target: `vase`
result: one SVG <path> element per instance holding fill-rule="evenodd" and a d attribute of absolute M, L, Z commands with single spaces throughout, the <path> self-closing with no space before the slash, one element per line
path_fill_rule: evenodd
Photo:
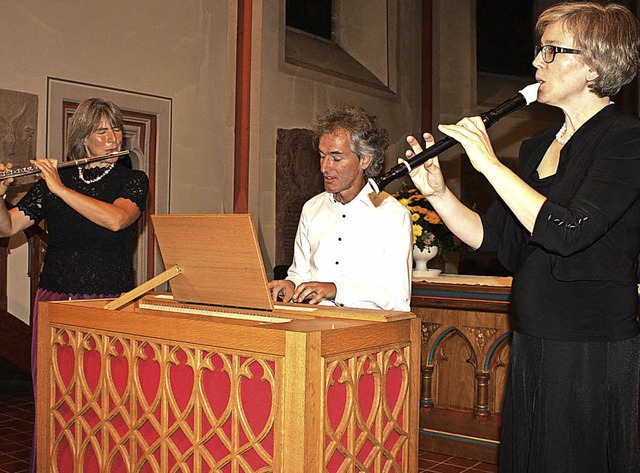
<path fill-rule="evenodd" d="M 441 270 L 437 269 L 429 269 L 427 266 L 428 262 L 436 256 L 438 252 L 438 246 L 432 246 L 428 247 L 423 250 L 419 249 L 416 245 L 413 248 L 413 260 L 415 265 L 413 272 L 413 277 L 419 277 L 436 276 L 440 274 Z"/>

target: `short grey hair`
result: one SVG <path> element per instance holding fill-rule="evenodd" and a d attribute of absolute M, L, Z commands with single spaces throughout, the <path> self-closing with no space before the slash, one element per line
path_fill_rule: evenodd
<path fill-rule="evenodd" d="M 636 75 L 640 62 L 640 37 L 638 21 L 630 10 L 621 5 L 613 3 L 604 5 L 593 2 L 570 2 L 558 4 L 547 9 L 540 15 L 536 25 L 536 34 L 541 37 L 546 27 L 553 23 L 559 23 L 574 38 L 574 47 L 582 51 L 581 56 L 585 63 L 597 71 L 600 75 L 588 85 L 591 91 L 600 97 L 609 97 L 618 93 L 621 87 L 631 82 Z"/>
<path fill-rule="evenodd" d="M 333 105 L 325 112 L 317 118 L 313 126 L 314 138 L 314 144 L 317 148 L 321 136 L 341 130 L 348 132 L 350 139 L 350 148 L 359 160 L 363 156 L 371 156 L 371 164 L 363 171 L 366 179 L 379 175 L 384 168 L 386 151 L 389 145 L 388 134 L 387 130 L 380 127 L 375 116 L 367 114 L 365 110 L 357 106 L 345 103 Z"/>

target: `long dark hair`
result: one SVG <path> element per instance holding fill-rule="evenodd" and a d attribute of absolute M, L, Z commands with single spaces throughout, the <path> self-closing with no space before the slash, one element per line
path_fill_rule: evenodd
<path fill-rule="evenodd" d="M 85 139 L 98 128 L 104 116 L 113 128 L 118 128 L 122 130 L 124 126 L 122 114 L 119 108 L 111 102 L 100 98 L 87 98 L 78 106 L 71 119 L 67 137 L 67 160 L 74 160 L 86 157 L 87 153 L 85 147 Z"/>

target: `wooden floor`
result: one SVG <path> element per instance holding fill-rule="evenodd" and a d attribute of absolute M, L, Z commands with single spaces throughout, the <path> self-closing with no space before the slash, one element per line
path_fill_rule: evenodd
<path fill-rule="evenodd" d="M 0 473 L 13 473 L 28 472 L 33 431 L 34 406 L 30 380 L 21 373 L 11 370 L 7 373 L 6 369 L 0 361 Z M 419 468 L 417 473 L 435 472 L 446 473 L 473 472 L 498 472 L 497 466 L 485 463 L 423 451 L 421 451 L 419 457 Z"/>

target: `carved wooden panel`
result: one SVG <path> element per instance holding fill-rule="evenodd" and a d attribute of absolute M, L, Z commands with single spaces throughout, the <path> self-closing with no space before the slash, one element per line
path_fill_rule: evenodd
<path fill-rule="evenodd" d="M 361 354 L 350 357 L 333 357 L 325 360 L 325 383 L 326 399 L 324 420 L 326 440 L 325 455 L 325 471 L 407 471 L 410 463 L 410 402 L 410 377 L 415 370 L 410 364 L 410 346 L 386 349 L 377 352 Z"/>
<path fill-rule="evenodd" d="M 424 341 L 422 349 L 423 369 L 430 366 L 433 372 L 430 384 L 431 388 L 422 392 L 423 406 L 474 411 L 478 415 L 493 415 L 500 414 L 502 410 L 502 402 L 509 356 L 509 341 L 508 330 L 501 328 L 459 326 L 442 324 L 441 329 L 435 332 L 433 337 Z M 430 321 L 434 314 L 437 318 L 439 311 L 427 313 L 422 309 L 413 309 L 416 313 Z"/>
<path fill-rule="evenodd" d="M 296 319 L 294 309 L 287 312 L 293 319 L 288 325 L 233 318 L 161 312 L 128 306 L 117 312 L 104 309 L 104 300 L 46 302 L 41 305 L 38 339 L 40 377 L 38 385 L 37 426 L 39 471 L 74 472 L 257 472 L 324 471 L 415 472 L 417 467 L 419 389 L 419 320 L 403 312 L 403 319 L 386 323 L 361 319 L 370 311 L 319 307 L 318 311 L 331 317 L 303 315 Z"/>
<path fill-rule="evenodd" d="M 457 329 L 449 332 L 437 345 L 433 354 L 432 363 L 434 370 L 434 379 L 432 385 L 433 404 L 441 408 L 464 409 L 473 409 L 475 400 L 474 392 L 470 389 L 460 389 L 461 386 L 473 386 L 475 379 L 474 373 L 476 372 L 477 358 L 468 340 Z"/>
<path fill-rule="evenodd" d="M 412 299 L 412 311 L 422 319 L 422 343 L 421 352 L 422 374 L 421 399 L 421 446 L 432 451 L 471 458 L 482 461 L 496 462 L 503 401 L 510 348 L 510 330 L 508 314 L 508 287 L 476 286 L 456 284 L 414 283 L 414 295 Z"/>
<path fill-rule="evenodd" d="M 275 358 L 245 356 L 237 353 L 210 350 L 184 344 L 179 346 L 104 333 L 98 334 L 55 327 L 52 334 L 52 356 L 51 457 L 55 471 L 186 471 L 232 471 L 257 472 L 274 465 L 274 429 L 276 406 L 272 401 L 278 363 Z"/>

